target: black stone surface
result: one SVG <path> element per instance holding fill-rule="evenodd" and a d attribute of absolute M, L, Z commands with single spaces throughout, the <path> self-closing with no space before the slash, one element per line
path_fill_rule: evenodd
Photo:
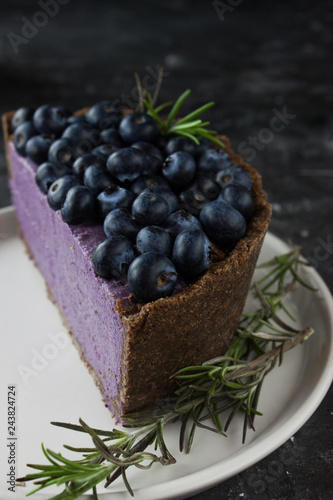
<path fill-rule="evenodd" d="M 22 32 L 26 19 L 45 24 L 45 19 L 35 15 L 41 8 L 36 1 L 13 0 L 0 3 L 0 113 L 25 105 L 37 105 L 47 102 L 64 104 L 75 110 L 105 98 L 118 99 L 124 104 L 135 104 L 136 99 L 133 72 L 137 71 L 146 81 L 146 85 L 154 85 L 157 66 L 163 64 L 167 73 L 161 95 L 161 101 L 173 99 L 189 86 L 192 90 L 189 108 L 213 99 L 217 105 L 208 115 L 215 128 L 231 137 L 233 145 L 262 173 L 265 186 L 274 209 L 270 230 L 277 235 L 301 245 L 305 256 L 310 258 L 332 292 L 333 286 L 333 237 L 332 219 L 333 167 L 333 3 L 328 0 L 280 2 L 228 0 L 220 2 L 173 0 L 161 3 L 146 0 L 141 2 L 72 0 L 60 6 L 57 15 L 47 17 L 45 25 L 27 33 Z M 333 498 L 332 403 L 332 387 L 320 407 L 294 437 L 265 459 L 240 474 L 209 490 L 194 496 L 191 500 L 244 499 L 268 499 L 327 500 Z M 0 207 L 10 204 L 3 147 L 1 142 L 0 161 Z M 11 34 L 31 36 L 14 48 L 15 40 Z M 278 131 L 274 127 L 282 123 L 272 120 L 280 112 L 284 112 L 284 122 Z"/>

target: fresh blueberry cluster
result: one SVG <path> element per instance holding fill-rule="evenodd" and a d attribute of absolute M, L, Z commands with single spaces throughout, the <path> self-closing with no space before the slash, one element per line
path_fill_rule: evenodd
<path fill-rule="evenodd" d="M 127 279 L 130 290 L 137 299 L 145 302 L 171 295 L 175 288 L 179 274 L 185 280 L 195 280 L 209 268 L 211 256 L 211 241 L 227 249 L 234 245 L 245 235 L 247 222 L 252 214 L 254 206 L 251 190 L 251 176 L 243 169 L 233 163 L 229 155 L 222 150 L 213 148 L 211 141 L 202 137 L 198 146 L 191 138 L 179 135 L 169 138 L 161 134 L 157 122 L 147 113 L 134 112 L 125 115 L 110 102 L 104 101 L 94 105 L 83 115 L 73 115 L 67 108 L 45 105 L 36 109 L 20 108 L 13 117 L 14 144 L 18 153 L 29 158 L 39 166 L 36 173 L 36 182 L 42 192 L 46 194 L 49 205 L 55 211 L 60 210 L 65 223 L 77 225 L 91 218 L 103 224 L 106 238 L 93 252 L 92 261 L 95 272 L 106 279 Z"/>

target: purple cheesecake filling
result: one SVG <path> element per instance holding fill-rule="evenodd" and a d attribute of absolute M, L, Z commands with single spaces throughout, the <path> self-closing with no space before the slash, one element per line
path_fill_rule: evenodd
<path fill-rule="evenodd" d="M 41 193 L 35 182 L 36 165 L 31 161 L 18 155 L 12 142 L 9 144 L 12 166 L 12 177 L 10 181 L 12 199 L 23 236 L 31 250 L 33 258 L 41 271 L 54 298 L 66 318 L 85 359 L 96 375 L 107 405 L 112 413 L 116 413 L 114 402 L 117 396 L 121 373 L 122 350 L 124 329 L 122 321 L 115 309 L 116 299 L 129 296 L 128 286 L 118 281 L 107 281 L 95 274 L 91 262 L 91 256 L 95 248 L 105 237 L 102 226 L 97 224 L 83 224 L 79 226 L 71 226 L 63 222 L 59 211 L 55 212 L 50 209 L 45 195 Z"/>

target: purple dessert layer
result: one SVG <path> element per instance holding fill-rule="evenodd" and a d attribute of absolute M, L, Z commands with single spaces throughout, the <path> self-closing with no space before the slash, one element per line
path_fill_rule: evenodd
<path fill-rule="evenodd" d="M 128 296 L 129 292 L 127 286 L 117 281 L 107 281 L 95 275 L 91 262 L 91 256 L 95 248 L 105 237 L 102 226 L 90 224 L 75 226 L 64 224 L 59 211 L 55 212 L 50 209 L 45 195 L 41 193 L 35 182 L 36 165 L 29 160 L 18 155 L 12 143 L 9 144 L 12 168 L 10 183 L 13 200 L 22 235 L 28 245 L 36 263 L 45 278 L 48 287 L 68 322 L 85 360 L 93 370 L 110 411 L 115 414 L 120 412 L 114 401 L 117 397 L 121 371 L 121 361 L 124 330 L 122 321 L 115 309 L 116 299 Z"/>

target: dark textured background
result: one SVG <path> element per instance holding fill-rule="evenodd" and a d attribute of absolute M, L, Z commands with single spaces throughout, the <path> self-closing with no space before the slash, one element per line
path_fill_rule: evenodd
<path fill-rule="evenodd" d="M 274 213 L 270 228 L 276 235 L 302 245 L 304 255 L 311 259 L 332 291 L 333 287 L 333 247 L 324 243 L 332 241 L 333 141 L 333 5 L 332 1 L 246 1 L 226 0 L 224 18 L 218 14 L 212 2 L 171 0 L 163 4 L 151 1 L 106 1 L 72 0 L 59 7 L 59 12 L 26 43 L 20 44 L 16 55 L 8 37 L 9 32 L 22 36 L 23 16 L 31 20 L 39 8 L 37 1 L 11 0 L 0 4 L 0 75 L 0 111 L 4 112 L 22 105 L 38 105 L 45 102 L 62 103 L 74 109 L 108 98 L 135 103 L 133 71 L 137 71 L 142 76 L 154 74 L 158 65 L 163 64 L 168 75 L 161 93 L 161 101 L 173 99 L 189 86 L 193 92 L 189 107 L 214 99 L 216 106 L 208 115 L 215 127 L 230 136 L 235 149 L 241 147 L 246 157 L 263 174 L 264 184 L 274 208 Z M 194 496 L 192 500 L 241 499 L 308 499 L 327 500 L 333 498 L 332 405 L 332 389 L 316 412 L 295 436 L 275 452 L 248 470 L 204 493 Z M 0 207 L 10 204 L 3 148 L 1 143 L 0 158 Z M 273 133 L 268 130 L 276 109 L 282 111 L 284 106 L 290 116 L 283 130 Z M 151 75 L 147 83 L 152 84 L 155 80 Z"/>

